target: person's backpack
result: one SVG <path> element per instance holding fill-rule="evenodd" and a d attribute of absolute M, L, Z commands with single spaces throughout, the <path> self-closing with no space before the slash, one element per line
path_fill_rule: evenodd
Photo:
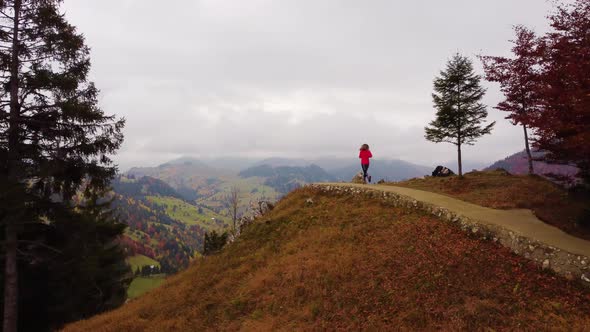
<path fill-rule="evenodd" d="M 452 175 L 454 175 L 454 172 L 448 168 L 443 166 L 438 165 L 432 173 L 432 176 L 435 177 L 446 177 Z"/>
<path fill-rule="evenodd" d="M 433 178 L 434 177 L 438 176 L 438 175 L 442 169 L 444 167 L 442 166 L 439 165 L 439 167 L 438 165 L 432 173 Z"/>

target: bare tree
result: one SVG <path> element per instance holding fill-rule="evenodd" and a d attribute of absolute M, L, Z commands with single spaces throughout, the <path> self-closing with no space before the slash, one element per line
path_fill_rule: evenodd
<path fill-rule="evenodd" d="M 240 192 L 238 186 L 233 186 L 230 190 L 229 194 L 225 198 L 225 202 L 229 212 L 230 217 L 232 218 L 233 228 L 233 233 L 236 234 L 236 229 L 239 210 L 239 196 Z"/>

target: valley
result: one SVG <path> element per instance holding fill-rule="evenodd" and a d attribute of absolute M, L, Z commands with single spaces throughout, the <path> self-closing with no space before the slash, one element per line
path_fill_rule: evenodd
<path fill-rule="evenodd" d="M 275 202 L 289 192 L 309 183 L 347 180 L 359 171 L 356 160 L 326 159 L 317 161 L 329 170 L 305 160 L 278 158 L 256 161 L 243 161 L 244 169 L 239 168 L 239 159 L 227 159 L 205 162 L 190 158 L 180 158 L 155 167 L 133 168 L 116 178 L 113 184 L 114 206 L 120 217 L 128 226 L 122 242 L 129 256 L 134 272 L 140 257 L 150 259 L 143 265 L 159 265 L 159 279 L 187 268 L 192 260 L 202 254 L 205 233 L 213 231 L 220 233 L 232 230 L 228 195 L 233 189 L 238 193 L 238 218 L 249 214 L 259 201 Z M 428 168 L 400 161 L 375 162 L 374 174 L 376 178 L 403 179 L 428 173 Z M 136 276 L 129 290 L 130 298 L 136 297 L 160 283 L 151 276 Z"/>

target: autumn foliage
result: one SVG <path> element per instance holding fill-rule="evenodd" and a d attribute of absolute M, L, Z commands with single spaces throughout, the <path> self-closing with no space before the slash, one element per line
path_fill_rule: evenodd
<path fill-rule="evenodd" d="M 530 147 L 527 128 L 531 126 L 534 118 L 540 111 L 541 94 L 540 89 L 540 62 L 539 41 L 533 32 L 519 25 L 515 30 L 516 38 L 513 42 L 512 54 L 516 57 L 512 59 L 504 57 L 484 56 L 480 57 L 483 63 L 487 81 L 500 82 L 502 92 L 505 96 L 505 100 L 501 101 L 495 108 L 510 113 L 505 117 L 515 124 L 521 124 L 524 132 L 525 146 L 528 159 L 529 174 L 534 173 L 533 158 Z"/>
<path fill-rule="evenodd" d="M 552 162 L 576 165 L 580 170 L 580 176 L 590 183 L 590 3 L 586 0 L 578 0 L 571 4 L 558 5 L 554 13 L 549 16 L 552 30 L 543 36 L 536 36 L 531 31 L 517 26 L 513 52 L 515 57 L 511 59 L 500 57 L 482 57 L 488 80 L 500 82 L 506 99 L 498 105 L 499 109 L 510 112 L 509 118 L 515 122 L 531 128 L 534 134 L 533 143 L 536 148 L 548 152 L 545 159 Z"/>
<path fill-rule="evenodd" d="M 267 215 L 250 226 L 237 241 L 229 245 L 218 255 L 201 258 L 189 269 L 168 279 L 162 286 L 114 311 L 66 327 L 66 331 L 215 331 L 322 330 L 542 330 L 582 330 L 590 325 L 590 291 L 549 272 L 543 271 L 531 262 L 490 241 L 483 241 L 464 233 L 454 224 L 441 221 L 432 216 L 394 207 L 379 199 L 361 195 L 333 195 L 306 188 L 290 193 Z M 314 203 L 306 203 L 310 197 Z"/>
<path fill-rule="evenodd" d="M 542 149 L 550 152 L 548 158 L 558 161 L 576 163 L 581 170 L 581 174 L 586 180 L 590 180 L 590 1 L 578 0 L 574 5 L 561 7 L 550 18 L 553 29 L 543 40 L 546 48 L 541 63 L 543 67 L 543 110 L 535 120 L 534 124 L 538 138 L 536 144 Z"/>

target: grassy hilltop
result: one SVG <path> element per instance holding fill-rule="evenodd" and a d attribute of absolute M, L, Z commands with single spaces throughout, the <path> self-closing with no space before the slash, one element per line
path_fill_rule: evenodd
<path fill-rule="evenodd" d="M 582 330 L 590 325 L 590 290 L 539 268 L 527 260 L 494 243 L 471 237 L 452 225 L 425 214 L 394 207 L 377 199 L 370 199 L 363 196 L 337 196 L 306 188 L 294 191 L 281 200 L 275 209 L 247 229 L 240 239 L 218 255 L 197 260 L 188 270 L 170 278 L 160 287 L 114 311 L 66 327 L 66 331 L 132 331 L 267 330 L 362 329 L 385 330 L 393 328 L 411 330 L 456 329 L 529 330 L 551 329 L 564 330 Z M 313 204 L 305 203 L 311 197 Z"/>

